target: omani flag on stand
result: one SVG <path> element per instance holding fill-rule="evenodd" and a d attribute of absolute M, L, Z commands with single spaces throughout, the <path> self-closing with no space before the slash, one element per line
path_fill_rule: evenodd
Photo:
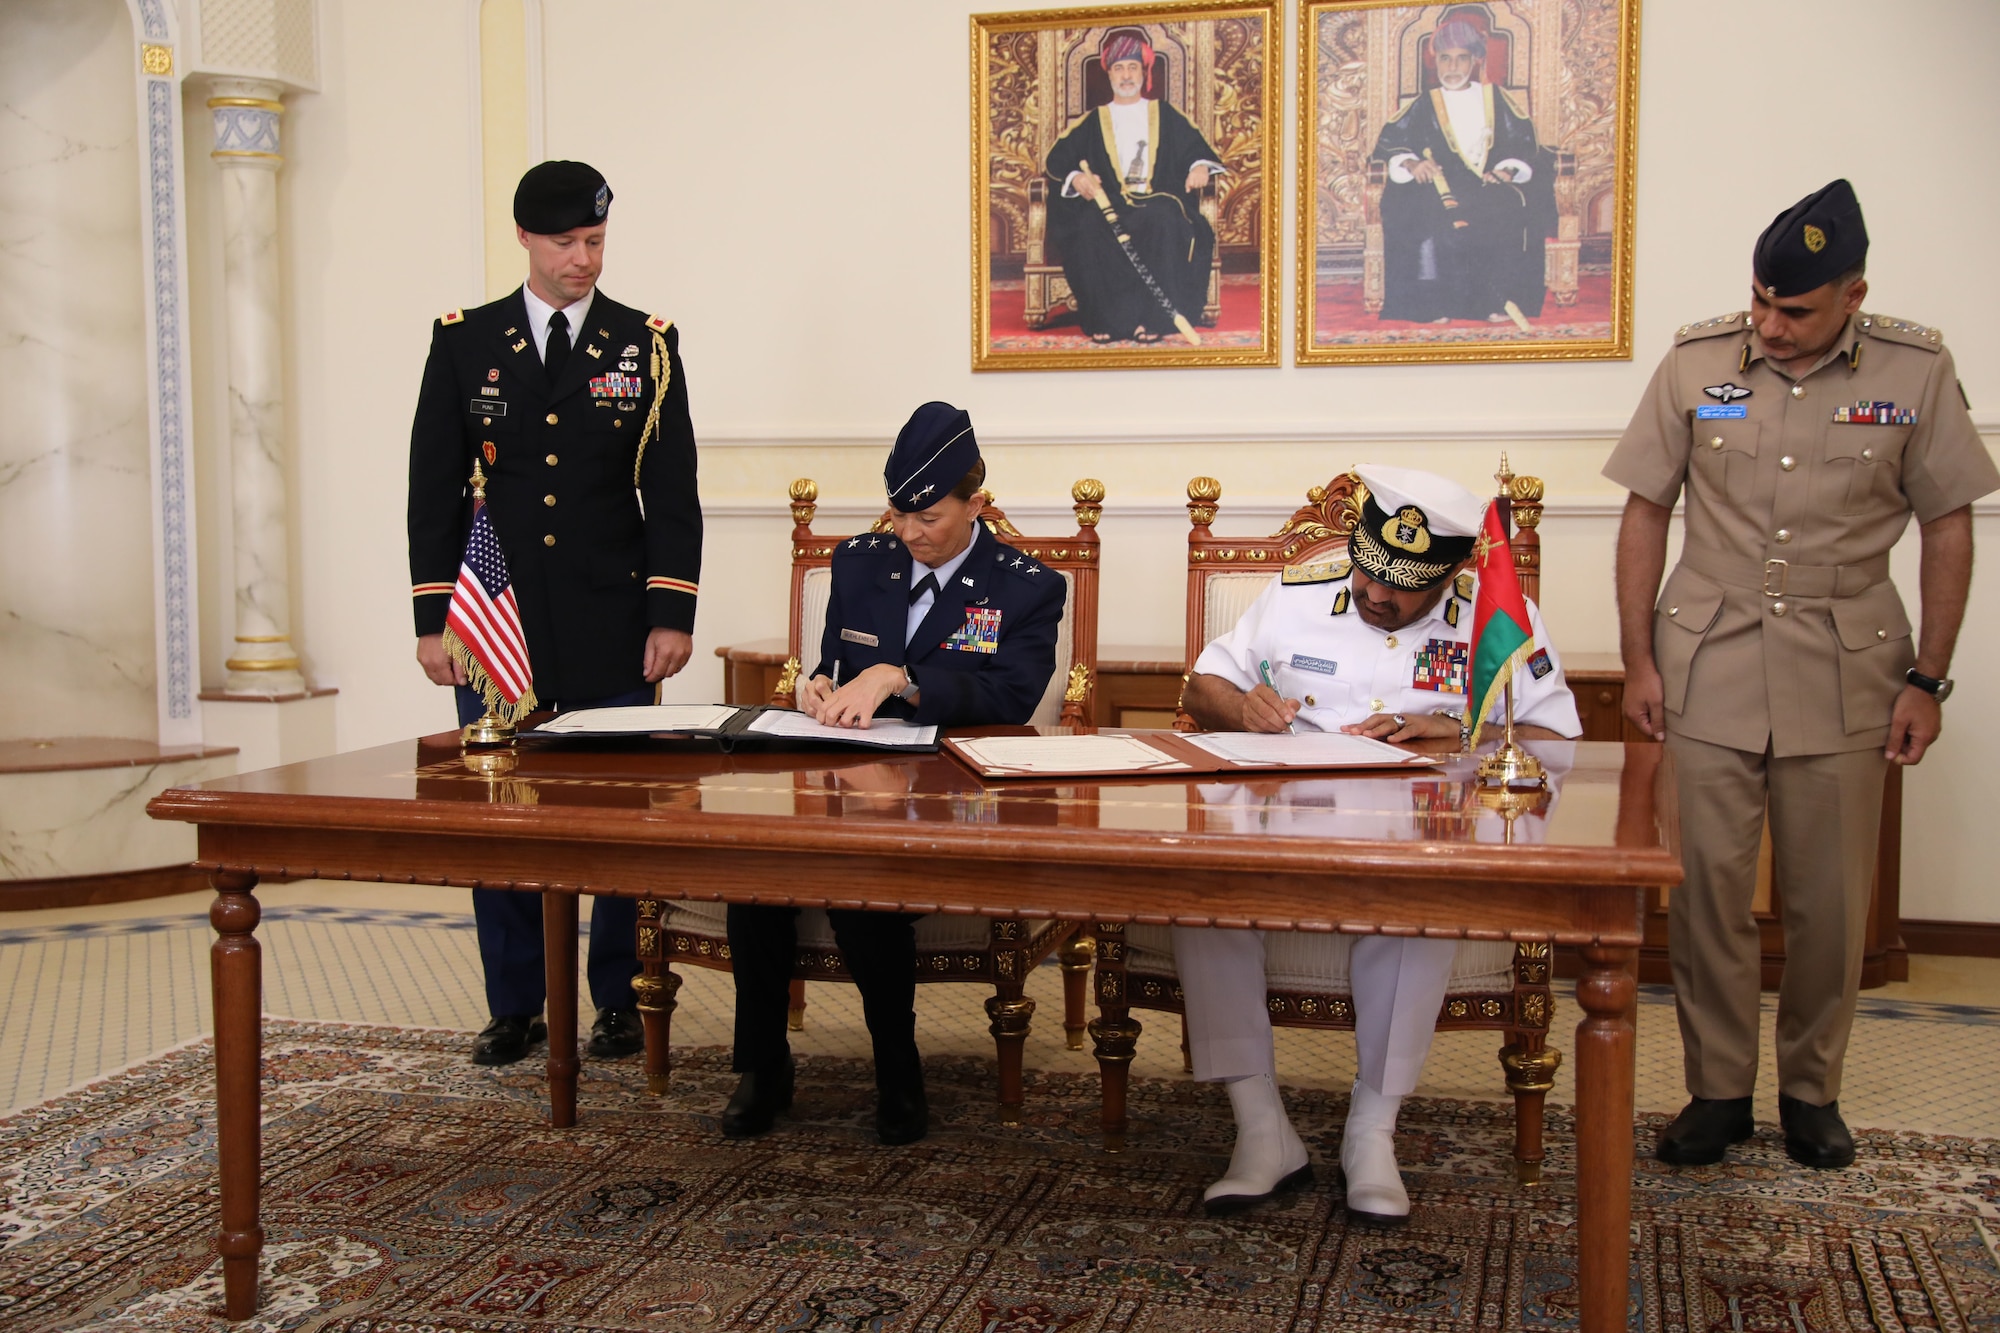
<path fill-rule="evenodd" d="M 1533 634 L 1526 604 L 1497 504 L 1488 504 L 1475 548 L 1477 581 L 1471 643 L 1471 691 L 1467 706 L 1472 709 L 1472 743 L 1477 745 L 1480 731 L 1506 684 L 1533 652 Z"/>
<path fill-rule="evenodd" d="M 536 708 L 528 650 L 506 562 L 482 497 L 475 496 L 474 518 L 448 610 L 444 642 L 449 653 L 465 670 L 469 683 L 482 694 L 490 710 L 511 725 Z"/>

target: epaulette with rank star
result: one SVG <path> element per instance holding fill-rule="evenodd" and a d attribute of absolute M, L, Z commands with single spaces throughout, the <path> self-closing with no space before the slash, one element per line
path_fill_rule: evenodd
<path fill-rule="evenodd" d="M 1940 351 L 1942 347 L 1941 331 L 1930 327 L 1881 315 L 1863 313 L 1859 322 L 1860 329 L 1874 337 L 1934 352 Z"/>
<path fill-rule="evenodd" d="M 1749 332 L 1752 326 L 1752 318 L 1748 312 L 1738 311 L 1727 315 L 1681 326 L 1676 333 L 1676 344 L 1736 332 Z"/>
<path fill-rule="evenodd" d="M 1005 547 L 996 553 L 996 563 L 1001 569 L 1024 579 L 1028 579 L 1041 573 L 1042 567 L 1027 556 L 1011 547 Z"/>
<path fill-rule="evenodd" d="M 439 323 L 446 326 L 455 325 L 463 322 L 464 316 L 462 308 L 453 308 L 439 316 Z"/>
<path fill-rule="evenodd" d="M 1336 581 L 1348 577 L 1351 571 L 1351 562 L 1345 558 L 1336 560 L 1285 566 L 1281 581 L 1286 585 L 1309 585 Z"/>
<path fill-rule="evenodd" d="M 899 550 L 899 541 L 894 537 L 886 534 L 871 531 L 855 535 L 841 544 L 843 548 L 854 553 L 872 552 L 883 555 Z"/>

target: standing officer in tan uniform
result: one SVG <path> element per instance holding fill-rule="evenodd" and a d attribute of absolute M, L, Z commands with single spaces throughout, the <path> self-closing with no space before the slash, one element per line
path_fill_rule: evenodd
<path fill-rule="evenodd" d="M 1867 234 L 1853 189 L 1840 179 L 1775 218 L 1754 248 L 1752 309 L 1682 328 L 1603 473 L 1630 491 L 1619 534 L 1617 580 L 1628 717 L 1672 749 L 1678 774 L 1685 883 L 1672 895 L 1670 952 L 1691 1102 L 1661 1134 L 1656 1155 L 1670 1164 L 1711 1164 L 1754 1132 L 1750 1102 L 1758 1065 L 1759 941 L 1751 904 L 1767 800 L 1788 958 L 1777 1017 L 1779 1107 L 1788 1155 L 1808 1167 L 1845 1167 L 1855 1152 L 1836 1103 L 1858 985 L 1887 763 L 1916 764 L 1939 734 L 1951 656 L 1966 603 L 1972 559 L 1971 502 L 2000 486 L 2000 476 L 1975 431 L 1948 352 L 1936 330 L 1862 311 Z M 1921 526 L 1921 626 L 1916 638 L 1889 573 L 1889 554 L 1914 512 Z M 1682 559 L 1660 591 L 1671 508 L 1685 488 L 1686 530 Z"/>

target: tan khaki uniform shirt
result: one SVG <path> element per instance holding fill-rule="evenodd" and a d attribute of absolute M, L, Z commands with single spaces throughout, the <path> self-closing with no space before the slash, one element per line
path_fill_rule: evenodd
<path fill-rule="evenodd" d="M 2000 474 L 1972 425 L 1950 356 L 1936 330 L 1877 315 L 1856 315 L 1830 352 L 1795 383 L 1768 360 L 1745 313 L 1683 327 L 1603 471 L 1606 478 L 1669 509 L 1686 488 L 1685 543 L 1656 605 L 1655 652 L 1672 729 L 1695 740 L 1783 757 L 1844 752 L 1885 745 L 1892 706 L 1915 656 L 1911 625 L 1888 573 L 1889 553 L 1914 514 L 1927 523 L 2000 487 Z M 1888 403 L 1872 421 L 1836 420 L 1864 403 Z"/>

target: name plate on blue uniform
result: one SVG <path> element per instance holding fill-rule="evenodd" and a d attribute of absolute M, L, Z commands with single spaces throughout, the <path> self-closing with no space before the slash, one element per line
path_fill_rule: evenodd
<path fill-rule="evenodd" d="M 1722 419 L 1742 419 L 1747 417 L 1747 406 L 1740 404 L 1711 404 L 1697 406 L 1696 417 L 1701 420 Z"/>

